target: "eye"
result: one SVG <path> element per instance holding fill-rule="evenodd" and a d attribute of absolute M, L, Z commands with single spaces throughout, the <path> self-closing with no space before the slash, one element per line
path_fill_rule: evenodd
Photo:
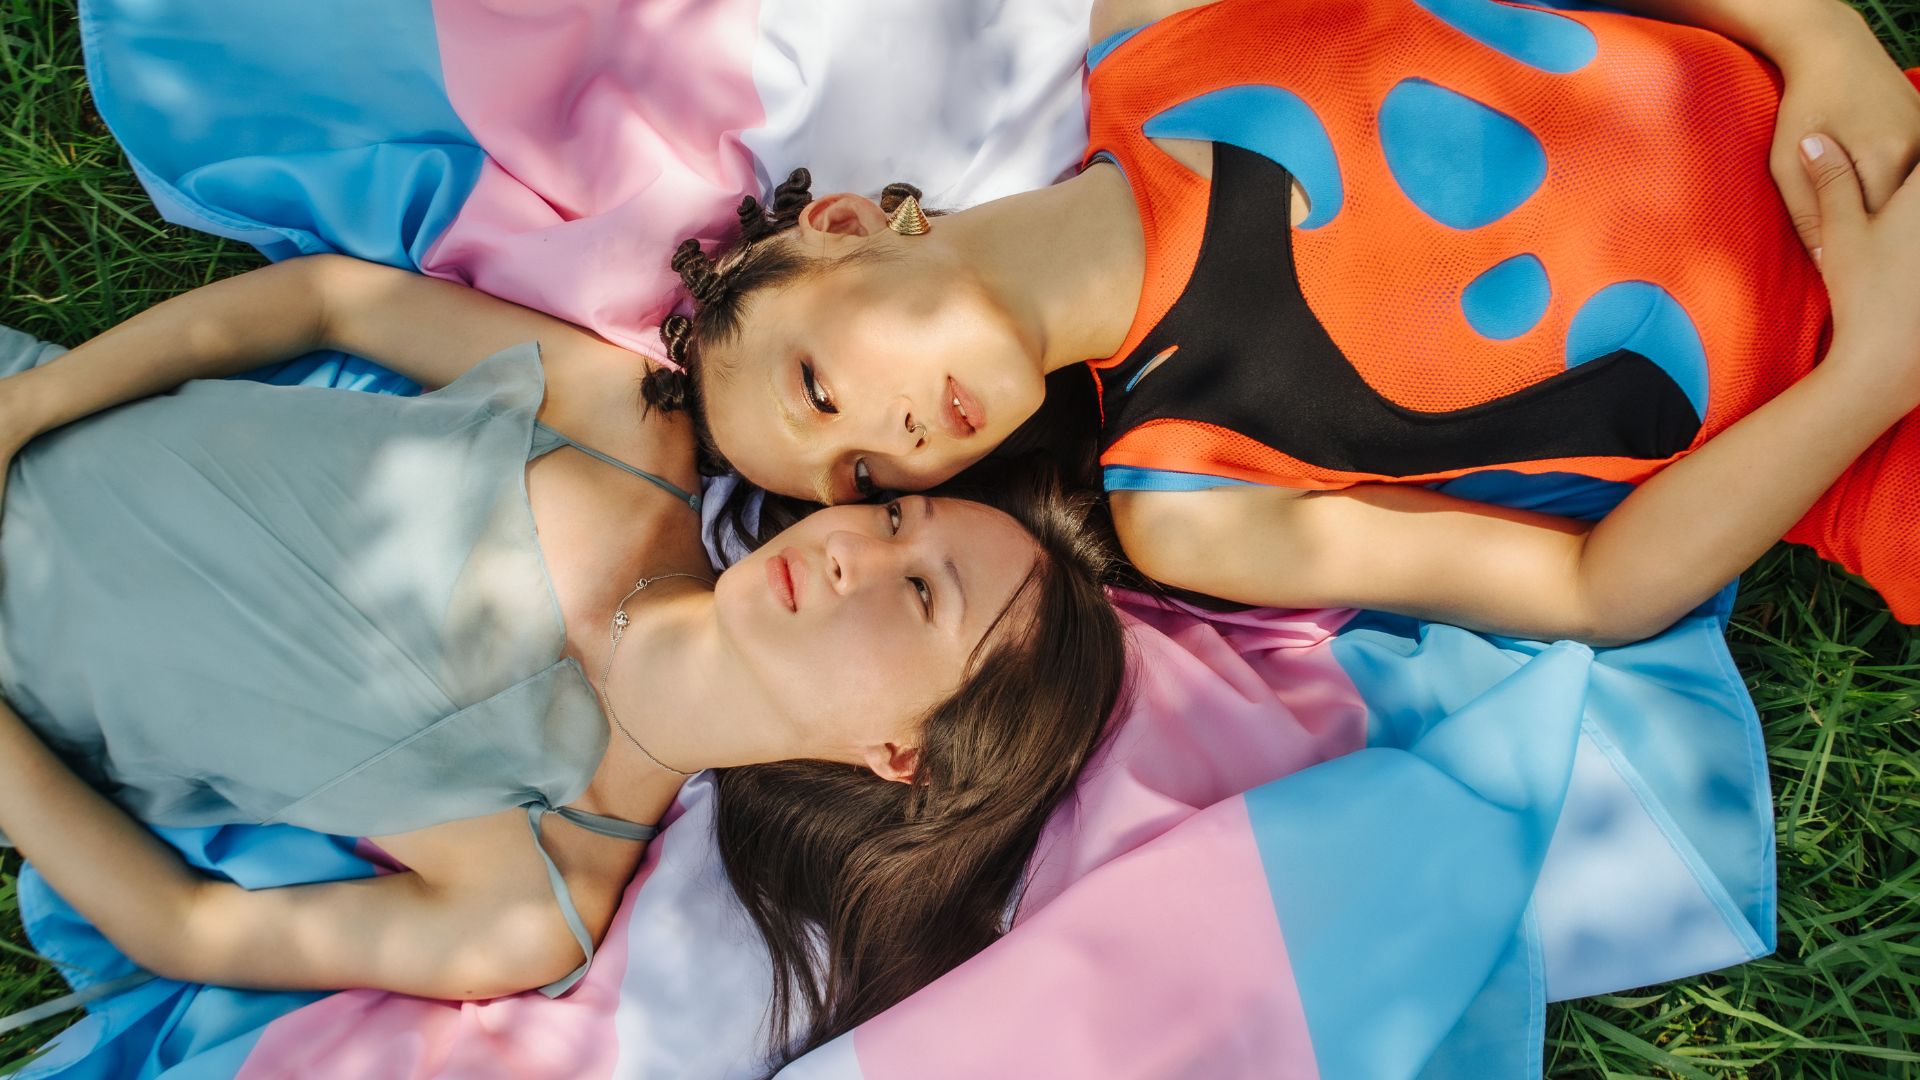
<path fill-rule="evenodd" d="M 919 597 L 923 610 L 924 615 L 930 622 L 932 601 L 930 588 L 923 578 L 908 578 L 915 589 Z"/>
<path fill-rule="evenodd" d="M 874 486 L 866 460 L 862 458 L 856 460 L 853 469 L 854 484 L 858 497 L 863 499 L 871 497 L 878 490 Z"/>
<path fill-rule="evenodd" d="M 902 522 L 902 512 L 899 502 L 895 501 L 887 504 L 886 509 L 891 534 L 898 535 Z"/>
<path fill-rule="evenodd" d="M 818 382 L 812 365 L 802 360 L 800 367 L 803 394 L 809 404 L 815 411 L 828 415 L 837 414 L 838 410 L 832 399 L 831 394 Z"/>

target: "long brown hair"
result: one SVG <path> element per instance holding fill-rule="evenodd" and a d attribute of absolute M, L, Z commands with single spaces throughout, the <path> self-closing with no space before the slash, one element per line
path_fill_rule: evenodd
<path fill-rule="evenodd" d="M 1034 534 L 1043 552 L 1031 576 L 981 643 L 964 685 L 925 716 L 919 762 L 911 783 L 884 782 L 862 767 L 803 760 L 719 771 L 717 840 L 727 874 L 769 950 L 775 977 L 768 1032 L 775 1067 L 831 1040 L 914 993 L 998 938 L 1043 826 L 1101 740 L 1122 692 L 1125 668 L 1123 630 L 1101 586 L 1109 557 L 1099 529 L 1088 529 L 1089 500 L 1068 495 L 1047 470 L 1034 469 L 971 494 L 1012 514 Z"/>

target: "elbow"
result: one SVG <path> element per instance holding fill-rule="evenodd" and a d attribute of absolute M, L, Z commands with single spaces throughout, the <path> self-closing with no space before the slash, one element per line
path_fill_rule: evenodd
<path fill-rule="evenodd" d="M 207 912 L 214 900 L 213 891 L 224 883 L 205 880 L 182 885 L 178 892 L 168 889 L 152 906 L 150 920 L 142 932 L 138 930 L 114 942 L 128 958 L 143 969 L 161 978 L 184 982 L 222 984 L 226 982 L 215 963 L 216 953 L 206 935 Z"/>
<path fill-rule="evenodd" d="M 1586 643 L 1597 648 L 1609 648 L 1631 645 L 1659 635 L 1674 625 L 1678 620 L 1678 615 L 1653 618 L 1624 619 L 1603 624 Z"/>
<path fill-rule="evenodd" d="M 1594 648 L 1612 648 L 1629 645 L 1658 633 L 1658 629 L 1648 630 L 1622 624 L 1618 626 L 1602 625 L 1592 630 L 1571 635 L 1574 639 Z"/>
<path fill-rule="evenodd" d="M 305 338 L 313 348 L 334 348 L 338 336 L 334 318 L 340 307 L 339 298 L 345 279 L 359 268 L 359 262 L 347 256 L 331 253 L 320 253 L 291 260 L 281 265 L 300 276 L 301 294 L 305 300 L 308 321 Z"/>
<path fill-rule="evenodd" d="M 1657 635 L 1671 627 L 1705 597 L 1687 595 L 1689 584 L 1648 572 L 1642 561 L 1625 562 L 1615 557 L 1601 557 L 1591 544 L 1591 531 L 1579 537 L 1567 582 L 1567 610 L 1574 613 L 1573 626 L 1561 634 L 1597 648 L 1626 646 Z"/>
<path fill-rule="evenodd" d="M 1685 609 L 1676 611 L 1664 606 L 1642 605 L 1624 602 L 1607 603 L 1587 604 L 1587 614 L 1572 630 L 1564 635 L 1596 648 L 1608 648 L 1629 645 L 1657 635 L 1669 628 L 1685 613 Z"/>

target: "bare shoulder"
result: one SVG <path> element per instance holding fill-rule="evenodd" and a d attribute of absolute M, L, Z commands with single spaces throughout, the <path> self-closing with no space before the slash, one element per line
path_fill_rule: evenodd
<path fill-rule="evenodd" d="M 653 362 L 639 354 L 594 338 L 558 351 L 543 349 L 547 380 L 547 395 L 540 413 L 542 421 L 582 443 L 661 476 L 690 491 L 700 480 L 695 467 L 696 434 L 687 416 L 647 407 L 640 390 Z"/>
<path fill-rule="evenodd" d="M 547 966 L 562 965 L 561 975 L 580 962 L 579 947 L 565 921 L 524 810 L 514 809 L 376 840 L 382 848 L 421 878 L 423 886 L 450 898 L 460 898 L 457 906 L 489 907 L 495 913 L 492 921 L 513 926 L 515 949 L 526 959 L 542 958 Z M 542 843 L 566 882 L 585 927 L 596 943 L 604 937 L 645 847 L 639 844 L 598 836 L 549 815 L 542 824 Z"/>
<path fill-rule="evenodd" d="M 1204 6 L 1213 0 L 1095 0 L 1090 20 L 1089 43 L 1096 43 L 1116 33 L 1151 23 L 1174 13 L 1192 8 Z"/>

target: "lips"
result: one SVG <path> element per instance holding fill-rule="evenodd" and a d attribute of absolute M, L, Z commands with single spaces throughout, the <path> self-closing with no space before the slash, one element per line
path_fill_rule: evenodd
<path fill-rule="evenodd" d="M 783 555 L 775 555 L 766 563 L 766 572 L 770 589 L 775 599 L 791 612 L 797 612 L 797 597 L 792 566 Z"/>
<path fill-rule="evenodd" d="M 957 438 L 966 438 L 972 436 L 985 426 L 986 420 L 983 405 L 961 384 L 949 377 L 939 412 L 943 427 L 950 436 Z"/>

